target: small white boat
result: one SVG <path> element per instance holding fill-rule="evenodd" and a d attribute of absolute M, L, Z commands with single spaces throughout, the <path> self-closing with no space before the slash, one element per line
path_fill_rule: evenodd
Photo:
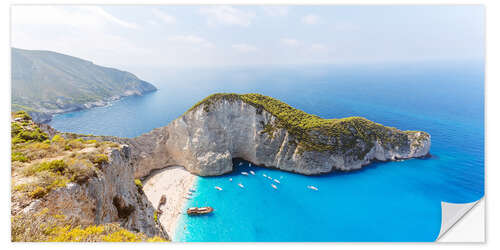
<path fill-rule="evenodd" d="M 220 191 L 224 190 L 220 187 L 216 186 L 215 185 L 215 189 L 219 190 Z"/>
<path fill-rule="evenodd" d="M 252 165 L 250 162 L 249 164 L 250 168 Z"/>
<path fill-rule="evenodd" d="M 241 172 L 242 175 L 244 175 L 248 176 L 248 173 L 246 172 Z"/>
<path fill-rule="evenodd" d="M 270 185 L 275 189 L 277 189 L 277 186 L 273 184 Z"/>
<path fill-rule="evenodd" d="M 276 179 L 273 180 L 275 181 L 273 182 L 280 183 L 280 181 Z"/>
<path fill-rule="evenodd" d="M 192 195 L 192 192 L 187 192 L 187 195 L 190 195 L 188 196 Z"/>
<path fill-rule="evenodd" d="M 262 175 L 267 178 L 267 175 L 265 174 Z"/>
<path fill-rule="evenodd" d="M 244 164 L 241 162 L 237 165 L 242 166 Z"/>
<path fill-rule="evenodd" d="M 270 180 L 272 180 L 272 178 L 270 176 L 266 177 Z"/>
<path fill-rule="evenodd" d="M 244 188 L 243 184 L 239 183 L 238 182 L 238 186 L 241 186 L 239 187 Z"/>
<path fill-rule="evenodd" d="M 228 180 L 232 182 L 232 178 L 231 178 Z"/>
<path fill-rule="evenodd" d="M 183 198 L 190 200 L 192 198 L 190 197 L 186 196 Z"/>
<path fill-rule="evenodd" d="M 307 188 L 317 191 L 318 191 L 318 188 L 314 186 L 307 186 Z"/>
<path fill-rule="evenodd" d="M 255 175 L 255 172 L 253 171 L 248 171 L 253 175 Z"/>

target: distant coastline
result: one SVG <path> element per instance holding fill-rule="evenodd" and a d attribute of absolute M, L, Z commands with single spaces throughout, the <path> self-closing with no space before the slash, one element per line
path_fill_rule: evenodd
<path fill-rule="evenodd" d="M 47 123 L 52 119 L 53 115 L 98 107 L 107 106 L 112 102 L 129 96 L 140 95 L 158 90 L 153 84 L 142 80 L 130 72 L 97 65 L 90 61 L 72 56 L 45 50 L 29 50 L 12 48 L 12 112 L 23 110 L 29 113 L 34 121 L 40 123 Z"/>
<path fill-rule="evenodd" d="M 33 121 L 39 123 L 49 123 L 52 119 L 54 115 L 62 114 L 67 113 L 90 109 L 98 107 L 104 107 L 109 106 L 116 102 L 128 97 L 135 96 L 141 96 L 147 94 L 152 93 L 157 91 L 157 89 L 141 93 L 135 93 L 128 95 L 114 96 L 110 98 L 104 100 L 92 102 L 85 103 L 80 105 L 76 105 L 73 107 L 65 109 L 53 110 L 40 111 L 36 110 L 27 110 L 28 114 L 32 117 Z M 12 104 L 13 107 L 20 106 L 16 104 Z"/>

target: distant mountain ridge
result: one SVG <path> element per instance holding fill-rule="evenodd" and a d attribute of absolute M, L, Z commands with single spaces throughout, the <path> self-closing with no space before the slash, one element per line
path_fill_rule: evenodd
<path fill-rule="evenodd" d="M 52 114 L 61 113 L 107 105 L 111 101 L 117 100 L 125 96 L 140 95 L 158 90 L 155 86 L 140 79 L 131 73 L 112 68 L 96 65 L 89 61 L 75 57 L 50 51 L 34 50 L 28 50 L 12 48 L 12 111 L 24 109 L 30 113 L 35 121 L 42 122 L 50 121 Z"/>

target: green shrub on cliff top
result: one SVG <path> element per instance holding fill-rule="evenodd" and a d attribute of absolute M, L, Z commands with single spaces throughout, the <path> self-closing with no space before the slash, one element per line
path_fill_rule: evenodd
<path fill-rule="evenodd" d="M 28 160 L 28 159 L 23 153 L 19 152 L 12 152 L 11 155 L 11 161 L 13 162 L 17 161 L 22 162 L 27 162 Z"/>
<path fill-rule="evenodd" d="M 193 110 L 202 105 L 205 112 L 210 112 L 213 104 L 221 100 L 232 102 L 240 100 L 255 107 L 258 112 L 267 111 L 277 118 L 275 124 L 262 124 L 263 128 L 263 132 L 268 134 L 273 138 L 274 131 L 279 128 L 286 129 L 290 134 L 294 136 L 301 152 L 306 151 L 339 151 L 343 152 L 354 148 L 359 141 L 362 141 L 371 147 L 373 141 L 377 140 L 381 142 L 383 146 L 388 146 L 395 143 L 402 146 L 407 143 L 408 133 L 370 121 L 362 117 L 352 117 L 337 119 L 325 119 L 294 108 L 285 103 L 273 98 L 259 94 L 248 94 L 218 93 L 207 97 L 193 106 L 188 111 Z M 333 142 L 326 142 L 320 138 L 320 134 L 335 138 Z M 352 152 L 361 159 L 367 152 L 360 149 L 361 151 Z M 429 135 L 424 132 L 422 138 Z"/>
<path fill-rule="evenodd" d="M 42 162 L 38 164 L 34 165 L 30 168 L 28 168 L 26 174 L 31 175 L 38 173 L 38 172 L 47 171 L 55 173 L 62 173 L 65 169 L 67 167 L 66 163 L 62 160 L 52 160 L 54 161 L 46 162 Z"/>
<path fill-rule="evenodd" d="M 96 154 L 92 156 L 90 160 L 91 162 L 99 165 L 110 162 L 109 161 L 109 159 L 107 155 L 103 154 Z"/>
<path fill-rule="evenodd" d="M 20 118 L 26 120 L 31 120 L 31 118 L 27 112 L 23 110 L 22 110 L 15 112 L 14 117 L 15 118 Z"/>
<path fill-rule="evenodd" d="M 143 185 L 140 179 L 134 179 L 134 184 L 135 182 L 136 187 L 142 189 L 143 187 Z"/>
<path fill-rule="evenodd" d="M 11 122 L 11 130 L 12 144 L 16 144 L 37 141 L 42 142 L 48 139 L 48 135 L 46 133 L 42 132 L 40 128 L 36 124 L 31 121 L 31 117 L 24 111 L 18 111 L 12 115 L 15 121 Z M 22 120 L 17 120 L 19 118 Z"/>

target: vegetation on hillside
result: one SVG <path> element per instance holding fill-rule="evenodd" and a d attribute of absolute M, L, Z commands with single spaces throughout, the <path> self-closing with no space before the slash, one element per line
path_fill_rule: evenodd
<path fill-rule="evenodd" d="M 12 142 L 11 149 L 12 194 L 11 198 L 13 206 L 20 208 L 27 206 L 36 199 L 42 199 L 52 191 L 65 186 L 71 182 L 81 185 L 85 184 L 91 177 L 96 177 L 98 173 L 109 161 L 108 154 L 111 149 L 120 147 L 117 143 L 107 141 L 85 140 L 74 135 L 57 134 L 50 138 L 40 128 L 25 111 L 19 111 L 12 114 L 11 131 Z M 83 227 L 70 220 L 47 209 L 36 214 L 29 214 L 13 211 L 11 226 L 12 241 L 164 241 L 160 237 L 148 238 L 143 234 L 131 232 L 115 224 L 95 225 L 88 225 Z"/>
<path fill-rule="evenodd" d="M 91 225 L 83 227 L 66 218 L 66 216 L 58 214 L 54 215 L 51 214 L 47 208 L 35 214 L 26 215 L 21 213 L 11 218 L 11 240 L 15 242 L 165 242 L 166 240 L 160 237 L 148 237 L 142 233 L 135 233 L 123 228 L 117 224 L 112 223 L 99 225 Z"/>
<path fill-rule="evenodd" d="M 378 140 L 383 146 L 388 147 L 395 145 L 404 146 L 408 146 L 408 135 L 418 131 L 408 131 L 404 132 L 392 127 L 387 127 L 362 117 L 352 117 L 337 119 L 325 119 L 294 108 L 287 104 L 271 97 L 266 96 L 259 94 L 248 94 L 218 93 L 207 97 L 190 108 L 188 112 L 202 105 L 205 112 L 213 111 L 213 104 L 221 100 L 233 102 L 240 100 L 255 107 L 259 114 L 264 110 L 276 117 L 275 123 L 262 124 L 263 132 L 273 137 L 276 130 L 282 128 L 287 130 L 295 139 L 295 143 L 297 143 L 301 152 L 308 151 L 329 151 L 355 154 L 361 160 L 373 145 L 373 142 Z M 365 142 L 366 147 L 355 147 L 362 142 Z M 422 133 L 421 139 L 429 135 L 425 133 Z"/>
<path fill-rule="evenodd" d="M 70 56 L 48 51 L 27 50 L 12 48 L 12 111 L 24 110 L 28 112 L 45 112 L 49 111 L 73 109 L 80 107 L 87 103 L 93 102 L 106 101 L 113 97 L 123 96 L 130 92 L 141 94 L 157 90 L 152 84 L 141 80 L 131 73 L 111 68 L 103 67 L 96 65 L 91 62 Z"/>
<path fill-rule="evenodd" d="M 112 148 L 117 148 L 119 145 L 111 142 L 99 142 L 94 140 L 72 139 L 66 139 L 58 134 L 49 140 L 48 135 L 42 131 L 31 119 L 25 111 L 19 111 L 13 114 L 13 121 L 11 125 L 12 148 L 11 149 L 12 173 L 15 179 L 13 190 L 28 198 L 36 199 L 41 198 L 51 191 L 64 186 L 70 182 L 84 183 L 90 178 L 96 175 L 96 170 L 108 161 L 107 152 Z"/>

